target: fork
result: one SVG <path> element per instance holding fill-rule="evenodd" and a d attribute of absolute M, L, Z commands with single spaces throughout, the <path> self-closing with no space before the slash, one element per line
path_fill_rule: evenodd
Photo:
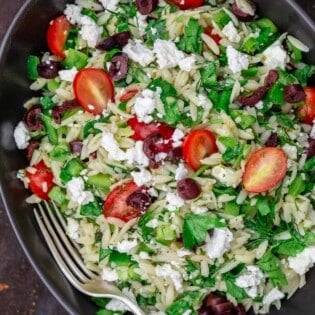
<path fill-rule="evenodd" d="M 39 227 L 46 242 L 57 264 L 66 278 L 76 289 L 85 294 L 94 297 L 99 297 L 114 298 L 122 302 L 136 315 L 145 315 L 135 302 L 124 295 L 117 287 L 110 283 L 103 280 L 100 275 L 88 269 L 85 265 L 78 251 L 79 245 L 73 242 L 66 234 L 66 222 L 55 205 L 44 202 L 38 205 L 38 209 L 34 208 L 34 214 Z"/>

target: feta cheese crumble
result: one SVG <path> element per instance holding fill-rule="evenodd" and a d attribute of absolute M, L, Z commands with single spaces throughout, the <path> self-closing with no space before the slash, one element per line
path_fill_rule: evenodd
<path fill-rule="evenodd" d="M 138 63 L 142 66 L 146 66 L 153 62 L 155 58 L 153 52 L 145 45 L 139 40 L 134 40 L 136 41 L 129 41 L 129 43 L 123 47 L 123 52 L 126 53 L 131 60 Z"/>
<path fill-rule="evenodd" d="M 139 172 L 133 171 L 131 173 L 131 177 L 132 175 L 133 179 L 137 186 L 142 186 L 151 182 L 152 178 L 152 176 L 151 172 L 143 168 L 141 168 Z"/>
<path fill-rule="evenodd" d="M 222 32 L 227 38 L 230 42 L 236 43 L 240 42 L 241 38 L 241 37 L 238 32 L 238 31 L 234 25 L 232 21 L 230 21 L 227 25 L 226 24 L 222 30 Z"/>
<path fill-rule="evenodd" d="M 82 39 L 86 40 L 88 46 L 92 48 L 94 48 L 96 45 L 102 33 L 103 29 L 103 28 L 99 26 L 95 23 L 93 19 L 87 16 L 83 16 L 80 20 L 81 25 L 81 29 L 79 32 L 80 36 L 81 34 Z"/>
<path fill-rule="evenodd" d="M 230 45 L 227 47 L 226 53 L 228 61 L 228 66 L 230 70 L 231 70 L 233 74 L 238 73 L 243 70 L 244 70 L 248 69 L 249 63 L 249 59 L 248 55 L 244 54 L 240 52 Z"/>
<path fill-rule="evenodd" d="M 106 281 L 112 282 L 118 280 L 118 275 L 116 271 L 109 267 L 104 267 L 102 270 L 101 275 L 102 279 Z"/>
<path fill-rule="evenodd" d="M 13 135 L 18 149 L 22 150 L 27 148 L 29 141 L 31 138 L 24 122 L 22 121 L 20 121 L 16 127 L 15 127 Z"/>
<path fill-rule="evenodd" d="M 153 121 L 153 117 L 151 115 L 155 109 L 156 107 L 156 102 L 155 100 L 156 94 L 160 94 L 149 89 L 146 89 L 141 92 L 141 94 L 135 99 L 135 103 L 133 109 L 137 117 L 140 122 L 149 123 Z"/>
<path fill-rule="evenodd" d="M 272 304 L 274 302 L 283 298 L 284 297 L 284 293 L 279 290 L 278 288 L 273 288 L 270 292 L 265 295 L 263 299 L 263 304 L 268 305 Z"/>
<path fill-rule="evenodd" d="M 66 4 L 66 8 L 64 11 L 64 13 L 68 21 L 72 24 L 79 24 L 80 22 L 81 17 L 82 17 L 81 13 L 81 9 L 83 9 L 79 6 L 74 4 Z"/>
<path fill-rule="evenodd" d="M 246 266 L 246 268 L 245 272 L 240 275 L 240 276 L 236 278 L 235 284 L 240 287 L 245 289 L 249 297 L 254 298 L 258 295 L 258 290 L 257 286 L 261 284 L 264 280 L 264 276 L 262 272 L 259 267 L 252 265 L 248 265 L 250 266 Z"/>
<path fill-rule="evenodd" d="M 226 167 L 222 165 L 216 165 L 218 166 L 213 167 L 211 171 L 212 176 L 214 177 L 223 184 L 227 186 L 235 188 L 241 183 L 242 175 L 242 170 L 234 170 L 228 167 Z"/>
<path fill-rule="evenodd" d="M 84 188 L 84 182 L 82 178 L 80 177 L 74 177 L 66 184 L 67 192 L 69 199 L 73 202 L 80 205 L 84 205 L 94 201 L 94 197 L 92 193 L 89 191 L 85 191 Z"/>
<path fill-rule="evenodd" d="M 143 141 L 136 141 L 135 145 L 134 147 L 127 150 L 126 155 L 126 159 L 128 164 L 135 164 L 146 167 L 149 165 L 149 161 L 148 157 L 144 154 L 143 149 Z"/>
<path fill-rule="evenodd" d="M 120 148 L 112 133 L 108 132 L 104 131 L 106 132 L 103 132 L 101 140 L 101 145 L 108 153 L 108 158 L 112 160 L 121 161 L 126 159 L 126 155 L 124 151 L 120 149 Z"/>
<path fill-rule="evenodd" d="M 175 180 L 179 181 L 180 180 L 186 177 L 187 177 L 188 171 L 183 163 L 180 163 L 177 168 L 175 172 Z"/>
<path fill-rule="evenodd" d="M 302 276 L 303 275 L 311 268 L 312 268 L 315 262 L 315 247 L 313 246 L 305 249 L 294 257 L 289 257 L 288 260 L 289 268 L 293 269 L 296 273 Z"/>
<path fill-rule="evenodd" d="M 73 218 L 69 217 L 67 219 L 67 223 L 66 232 L 69 237 L 74 240 L 78 239 L 79 235 L 79 228 L 80 226 L 78 221 Z"/>
<path fill-rule="evenodd" d="M 74 79 L 78 71 L 78 70 L 74 67 L 68 70 L 60 70 L 58 73 L 59 76 L 61 80 L 69 82 L 73 82 Z"/>
<path fill-rule="evenodd" d="M 117 10 L 117 6 L 119 2 L 119 0 L 99 0 L 105 9 L 110 11 L 115 12 Z"/>
<path fill-rule="evenodd" d="M 170 264 L 165 264 L 162 266 L 157 266 L 155 269 L 156 276 L 161 277 L 162 277 L 165 279 L 169 278 L 173 283 L 175 287 L 176 291 L 181 291 L 183 287 L 182 284 L 182 278 L 180 273 L 172 268 Z"/>
<path fill-rule="evenodd" d="M 184 204 L 185 203 L 183 199 L 179 197 L 176 193 L 170 192 L 168 192 L 166 196 L 167 206 L 168 210 L 173 211 L 174 211 L 179 208 L 183 206 Z"/>
<path fill-rule="evenodd" d="M 262 60 L 265 65 L 270 69 L 274 69 L 278 67 L 285 70 L 285 66 L 287 62 L 288 57 L 286 52 L 279 42 L 276 42 L 278 43 L 272 45 L 265 50 L 262 54 Z"/>
<path fill-rule="evenodd" d="M 225 252 L 230 248 L 230 245 L 233 239 L 233 235 L 231 231 L 227 228 L 215 228 L 214 227 L 212 236 L 211 236 L 209 241 L 207 241 L 206 246 L 206 252 L 209 258 L 213 259 L 222 257 Z"/>
<path fill-rule="evenodd" d="M 135 239 L 131 240 L 133 241 L 125 240 L 122 241 L 116 245 L 117 250 L 122 253 L 127 253 L 137 246 L 138 244 L 137 240 Z"/>

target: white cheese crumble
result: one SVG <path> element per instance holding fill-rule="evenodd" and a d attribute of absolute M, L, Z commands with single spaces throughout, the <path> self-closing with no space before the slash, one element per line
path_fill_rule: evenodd
<path fill-rule="evenodd" d="M 240 276 L 236 278 L 235 284 L 240 287 L 245 289 L 247 293 L 251 298 L 255 298 L 258 294 L 258 290 L 257 286 L 261 284 L 264 280 L 264 276 L 262 272 L 259 267 L 252 265 L 248 265 L 250 266 L 246 266 L 246 268 L 245 272 L 240 275 Z"/>
<path fill-rule="evenodd" d="M 154 44 L 153 50 L 157 58 L 157 62 L 160 69 L 169 68 L 179 66 L 181 70 L 190 72 L 195 62 L 195 56 L 186 57 L 184 53 L 177 48 L 174 42 L 166 40 L 157 39 Z"/>
<path fill-rule="evenodd" d="M 179 257 L 183 257 L 189 255 L 190 255 L 193 253 L 189 251 L 189 250 L 185 248 L 181 248 L 177 250 L 177 254 Z"/>
<path fill-rule="evenodd" d="M 238 31 L 234 25 L 232 21 L 230 21 L 227 25 L 226 24 L 222 30 L 222 33 L 226 36 L 229 41 L 232 42 L 236 43 L 240 42 L 241 38 L 241 37 L 238 32 Z"/>
<path fill-rule="evenodd" d="M 149 161 L 148 157 L 144 154 L 143 149 L 143 141 L 136 141 L 135 145 L 134 147 L 127 150 L 126 155 L 126 159 L 128 164 L 135 164 L 146 167 L 149 165 Z"/>
<path fill-rule="evenodd" d="M 78 221 L 73 218 L 69 217 L 67 219 L 67 225 L 66 230 L 67 234 L 70 238 L 74 240 L 78 239 L 79 235 L 79 228 L 80 226 Z"/>
<path fill-rule="evenodd" d="M 99 0 L 105 9 L 110 11 L 115 12 L 117 10 L 117 6 L 119 2 L 119 0 Z"/>
<path fill-rule="evenodd" d="M 93 19 L 87 16 L 82 16 L 80 20 L 81 25 L 81 29 L 79 32 L 80 36 L 81 34 L 82 39 L 86 40 L 87 44 L 89 47 L 94 48 L 96 45 L 102 33 L 103 29 L 102 27 L 97 25 Z"/>
<path fill-rule="evenodd" d="M 147 222 L 146 226 L 151 228 L 155 228 L 159 226 L 159 221 L 157 219 L 153 219 L 151 220 L 148 222 Z"/>
<path fill-rule="evenodd" d="M 315 247 L 313 246 L 314 247 L 309 247 L 305 249 L 294 257 L 289 257 L 288 259 L 289 267 L 294 270 L 297 274 L 302 275 L 303 275 L 311 268 L 312 268 L 315 262 Z"/>
<path fill-rule="evenodd" d="M 182 163 L 180 163 L 177 168 L 175 172 L 175 180 L 179 181 L 180 180 L 187 177 L 188 171 L 184 164 Z"/>
<path fill-rule="evenodd" d="M 137 186 L 139 186 L 139 187 L 146 184 L 150 183 L 152 179 L 152 175 L 151 172 L 143 168 L 141 168 L 139 172 L 133 171 L 131 173 L 131 177 L 132 175 L 133 179 Z"/>
<path fill-rule="evenodd" d="M 177 128 L 176 128 L 173 133 L 171 138 L 173 142 L 172 146 L 175 148 L 181 146 L 182 144 L 182 139 L 183 139 L 185 135 L 183 131 Z"/>
<path fill-rule="evenodd" d="M 103 132 L 101 140 L 101 145 L 108 153 L 108 158 L 112 160 L 121 161 L 126 159 L 126 155 L 124 151 L 120 149 L 120 148 L 112 133 L 108 132 L 104 131 L 106 132 Z"/>
<path fill-rule="evenodd" d="M 182 284 L 182 278 L 180 273 L 172 268 L 170 264 L 165 264 L 162 266 L 157 266 L 155 269 L 156 276 L 161 277 L 162 277 L 165 279 L 169 278 L 173 283 L 175 287 L 176 291 L 181 291 L 183 287 Z"/>
<path fill-rule="evenodd" d="M 206 246 L 206 252 L 209 258 L 213 259 L 222 257 L 225 252 L 230 248 L 230 245 L 233 239 L 233 235 L 231 231 L 227 228 L 215 228 L 214 227 L 212 236 L 211 236 L 209 241 L 207 241 Z"/>
<path fill-rule="evenodd" d="M 60 70 L 58 73 L 59 76 L 61 80 L 69 82 L 73 82 L 74 79 L 78 71 L 74 66 L 73 68 L 66 70 Z"/>
<path fill-rule="evenodd" d="M 122 241 L 116 245 L 117 250 L 122 253 L 127 253 L 137 246 L 138 244 L 136 239 L 131 240 L 133 241 L 125 240 Z"/>
<path fill-rule="evenodd" d="M 133 41 L 129 41 L 129 43 L 123 47 L 123 52 L 126 53 L 131 60 L 138 63 L 142 66 L 146 66 L 152 62 L 153 62 L 155 58 L 153 52 L 145 45 L 139 40 L 135 40 L 133 43 Z"/>
<path fill-rule="evenodd" d="M 270 292 L 265 295 L 263 299 L 263 304 L 268 305 L 269 305 L 278 300 L 283 298 L 284 297 L 284 293 L 282 292 L 277 288 L 273 288 Z"/>
<path fill-rule="evenodd" d="M 29 141 L 31 138 L 24 122 L 22 121 L 20 121 L 15 128 L 13 134 L 17 148 L 21 150 L 26 149 L 29 143 Z"/>
<path fill-rule="evenodd" d="M 80 6 L 72 4 L 67 4 L 66 6 L 66 10 L 65 8 L 64 13 L 68 21 L 72 24 L 79 24 L 80 22 L 81 17 L 82 17 L 81 13 L 81 9 L 82 9 Z"/>
<path fill-rule="evenodd" d="M 94 197 L 92 193 L 84 190 L 84 182 L 82 178 L 80 177 L 74 177 L 66 184 L 67 192 L 67 194 L 70 200 L 71 201 L 80 205 L 84 205 L 94 201 Z"/>
<path fill-rule="evenodd" d="M 288 57 L 286 52 L 279 42 L 277 42 L 277 43 L 270 46 L 262 53 L 262 60 L 265 65 L 270 69 L 274 69 L 278 67 L 282 69 L 284 69 L 286 65 Z"/>
<path fill-rule="evenodd" d="M 179 208 L 183 206 L 185 202 L 184 201 L 183 199 L 179 197 L 176 193 L 170 192 L 168 192 L 166 196 L 167 205 L 167 209 L 171 211 L 174 211 Z"/>
<path fill-rule="evenodd" d="M 155 109 L 156 107 L 156 102 L 155 100 L 156 94 L 160 94 L 149 89 L 146 89 L 141 92 L 141 94 L 135 99 L 135 103 L 133 109 L 137 117 L 140 122 L 149 123 L 153 121 L 153 117 L 151 115 Z"/>
<path fill-rule="evenodd" d="M 232 73 L 239 73 L 240 71 L 248 69 L 249 63 L 249 59 L 248 55 L 244 54 L 240 52 L 230 45 L 227 47 L 226 53 L 228 61 L 228 66 Z"/>
<path fill-rule="evenodd" d="M 147 21 L 147 17 L 146 15 L 142 15 L 141 13 L 137 11 L 136 16 L 136 22 L 138 26 L 139 35 L 143 36 L 144 35 L 146 34 L 146 28 L 148 24 Z"/>
<path fill-rule="evenodd" d="M 222 165 L 218 165 L 214 167 L 213 167 L 211 171 L 212 176 L 214 177 L 223 184 L 227 186 L 235 188 L 240 184 L 242 177 L 242 170 L 236 170 L 236 171 L 228 167 L 226 167 Z"/>
<path fill-rule="evenodd" d="M 116 271 L 109 267 L 104 267 L 102 270 L 101 276 L 103 280 L 111 282 L 118 280 L 118 275 Z"/>

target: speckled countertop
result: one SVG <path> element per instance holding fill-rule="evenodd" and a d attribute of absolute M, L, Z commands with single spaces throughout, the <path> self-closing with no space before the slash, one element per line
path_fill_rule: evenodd
<path fill-rule="evenodd" d="M 46 288 L 37 275 L 29 263 L 16 238 L 11 227 L 4 209 L 3 203 L 0 199 L 0 296 L 0 311 L 1 315 L 43 315 L 66 315 L 66 312 Z M 11 21 L 18 10 L 27 0 L 0 0 L 1 4 L 0 17 L 0 43 Z M 314 0 L 300 0 L 300 2 L 306 10 L 310 12 L 315 19 L 315 4 Z"/>

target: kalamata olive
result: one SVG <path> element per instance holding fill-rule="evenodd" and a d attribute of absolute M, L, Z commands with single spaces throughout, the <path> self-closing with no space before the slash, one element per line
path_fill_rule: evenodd
<path fill-rule="evenodd" d="M 28 130 L 31 131 L 43 130 L 43 126 L 42 121 L 40 116 L 42 112 L 41 106 L 39 105 L 33 105 L 25 114 L 23 120 Z"/>
<path fill-rule="evenodd" d="M 113 81 L 118 81 L 126 77 L 127 76 L 128 68 L 128 58 L 127 54 L 123 53 L 119 53 L 112 57 L 110 64 L 109 70 L 109 74 Z"/>
<path fill-rule="evenodd" d="M 185 200 L 189 200 L 197 198 L 200 195 L 201 191 L 200 185 L 193 179 L 191 178 L 185 178 L 178 181 L 177 186 L 177 190 L 178 194 L 181 198 Z"/>
<path fill-rule="evenodd" d="M 48 79 L 52 79 L 58 76 L 58 72 L 60 68 L 60 63 L 56 61 L 52 60 L 46 60 L 44 61 L 43 61 L 38 65 L 37 70 L 40 77 Z"/>
<path fill-rule="evenodd" d="M 300 84 L 290 84 L 286 86 L 285 85 L 284 94 L 284 98 L 286 102 L 291 103 L 295 103 L 300 102 L 305 100 L 306 96 L 306 95 L 303 88 Z"/>
<path fill-rule="evenodd" d="M 279 74 L 277 70 L 270 70 L 268 74 L 265 79 L 264 83 L 265 85 L 268 89 L 272 87 L 278 79 L 279 78 Z"/>
<path fill-rule="evenodd" d="M 150 14 L 157 6 L 158 4 L 158 0 L 136 0 L 136 6 L 138 10 L 141 14 L 146 15 Z"/>
<path fill-rule="evenodd" d="M 26 156 L 29 162 L 30 161 L 31 161 L 34 151 L 38 148 L 39 148 L 40 144 L 39 141 L 35 140 L 30 140 L 28 145 L 26 149 Z"/>
<path fill-rule="evenodd" d="M 223 297 L 217 294 L 212 292 L 206 297 L 204 301 L 204 305 L 211 308 L 215 305 L 226 302 L 226 298 Z"/>
<path fill-rule="evenodd" d="M 176 162 L 177 162 L 184 158 L 183 157 L 182 147 L 176 147 L 172 149 L 168 154 L 167 159 L 170 161 L 175 163 Z"/>
<path fill-rule="evenodd" d="M 145 190 L 139 190 L 129 195 L 126 201 L 127 205 L 131 206 L 131 207 L 136 209 L 140 211 L 145 211 L 151 204 L 151 197 L 147 191 Z"/>
<path fill-rule="evenodd" d="M 224 303 L 220 303 L 212 306 L 212 308 L 213 312 L 217 315 L 225 315 L 230 314 L 232 315 L 232 310 L 233 312 L 234 307 L 232 303 L 226 300 Z"/>
<path fill-rule="evenodd" d="M 203 306 L 198 310 L 198 315 L 212 315 L 213 313 L 211 309 L 211 308 Z"/>
<path fill-rule="evenodd" d="M 83 145 L 83 142 L 79 140 L 74 140 L 69 143 L 70 147 L 70 150 L 72 154 L 81 153 Z"/>
<path fill-rule="evenodd" d="M 52 115 L 56 123 L 59 124 L 61 123 L 61 118 L 64 113 L 72 109 L 80 106 L 76 99 L 72 99 L 74 100 L 64 102 L 60 105 L 59 106 L 55 106 L 52 110 Z"/>
<path fill-rule="evenodd" d="M 311 157 L 315 156 L 315 139 L 309 139 L 309 145 L 307 151 L 307 158 L 311 158 Z"/>
<path fill-rule="evenodd" d="M 247 22 L 252 20 L 254 18 L 256 10 L 256 6 L 255 3 L 249 0 L 242 0 L 240 1 L 235 1 L 232 5 L 232 10 L 234 14 L 238 19 L 239 20 L 243 22 Z M 245 6 L 245 4 L 247 7 L 247 10 Z M 243 6 L 240 5 L 243 4 Z M 250 10 L 248 10 L 249 7 Z"/>
<path fill-rule="evenodd" d="M 242 96 L 242 95 L 237 98 L 237 101 L 241 103 L 242 105 L 247 106 L 253 106 L 263 99 L 268 90 L 267 87 L 263 86 L 261 87 L 260 87 L 251 94 L 247 96 Z"/>
<path fill-rule="evenodd" d="M 123 48 L 128 42 L 131 37 L 131 35 L 130 31 L 122 31 L 124 32 L 117 33 L 111 36 L 106 38 L 99 42 L 96 46 L 96 48 L 102 50 L 109 51 L 115 48 Z"/>
<path fill-rule="evenodd" d="M 278 146 L 280 142 L 277 134 L 275 133 L 271 133 L 271 134 L 265 143 L 265 146 L 270 147 L 276 147 Z"/>
<path fill-rule="evenodd" d="M 244 306 L 242 304 L 238 304 L 235 308 L 234 314 L 237 315 L 246 315 L 246 311 Z"/>

